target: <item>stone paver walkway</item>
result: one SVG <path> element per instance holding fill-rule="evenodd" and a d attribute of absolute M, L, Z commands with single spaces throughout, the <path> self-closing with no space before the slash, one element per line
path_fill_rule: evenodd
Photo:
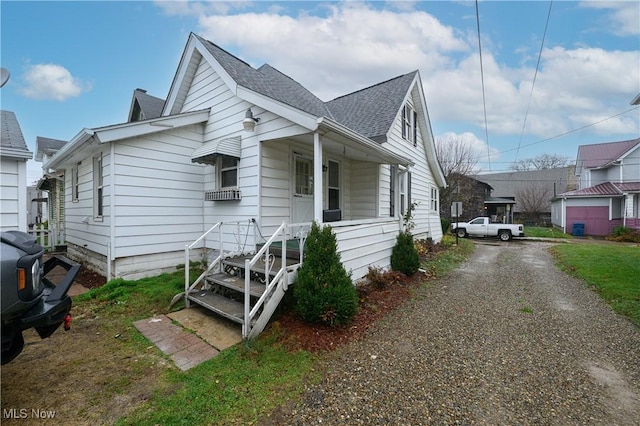
<path fill-rule="evenodd" d="M 134 322 L 135 328 L 140 332 L 173 360 L 177 367 L 184 371 L 186 371 L 195 366 L 218 355 L 219 351 L 194 334 L 189 332 L 183 328 L 172 324 L 172 320 L 165 315 L 158 315 L 151 318 Z"/>

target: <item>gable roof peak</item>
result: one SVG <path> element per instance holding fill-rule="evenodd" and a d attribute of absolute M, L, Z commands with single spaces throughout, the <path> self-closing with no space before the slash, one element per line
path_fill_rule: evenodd
<path fill-rule="evenodd" d="M 329 113 L 323 102 L 306 88 L 296 81 L 268 64 L 263 65 L 257 69 L 215 44 L 199 36 L 194 35 L 236 84 L 277 101 L 317 117 L 327 116 Z"/>

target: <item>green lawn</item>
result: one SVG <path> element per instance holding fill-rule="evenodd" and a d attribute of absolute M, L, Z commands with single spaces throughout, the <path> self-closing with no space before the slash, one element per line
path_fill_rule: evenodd
<path fill-rule="evenodd" d="M 551 250 L 559 265 L 567 272 L 583 280 L 589 285 L 594 287 L 605 301 L 617 312 L 628 317 L 636 324 L 640 326 L 640 248 L 636 246 L 603 244 L 563 244 L 553 247 Z"/>
<path fill-rule="evenodd" d="M 278 341 L 280 330 L 276 327 L 271 327 L 270 331 L 247 343 L 242 343 L 223 351 L 216 357 L 185 372 L 169 369 L 158 377 L 155 393 L 132 412 L 118 421 L 118 425 L 199 424 L 253 424 L 280 405 L 289 400 L 295 400 L 303 391 L 306 385 L 321 380 L 323 374 L 319 356 L 303 351 L 291 352 L 284 348 Z M 118 279 L 76 298 L 74 302 L 78 308 L 100 318 L 103 332 L 116 335 L 125 327 L 132 329 L 134 321 L 160 313 L 167 313 L 169 300 L 184 288 L 184 272 L 175 273 L 133 281 Z M 447 249 L 439 253 L 423 266 L 434 271 L 439 276 L 445 274 L 463 261 L 473 250 L 473 244 L 466 240 L 455 246 L 453 237 L 447 236 L 442 243 Z M 121 344 L 131 345 L 134 351 L 143 352 L 148 350 L 149 342 L 137 332 L 132 332 L 135 337 Z M 131 383 L 124 382 L 114 393 L 128 393 Z M 194 269 L 191 277 L 199 275 Z M 114 352 L 109 356 L 119 356 Z"/>
<path fill-rule="evenodd" d="M 556 228 L 545 227 L 525 226 L 524 230 L 526 237 L 536 237 L 559 238 L 572 238 L 571 234 L 567 234 Z"/>

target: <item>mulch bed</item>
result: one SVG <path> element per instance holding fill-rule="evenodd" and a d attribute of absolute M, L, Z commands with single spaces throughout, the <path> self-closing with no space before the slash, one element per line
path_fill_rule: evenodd
<path fill-rule="evenodd" d="M 400 306 L 412 297 L 412 289 L 427 281 L 435 279 L 435 274 L 431 271 L 417 273 L 410 277 L 406 277 L 402 274 L 396 274 L 394 280 L 383 287 L 370 284 L 358 286 L 360 298 L 357 313 L 348 325 L 334 327 L 321 324 L 310 324 L 304 321 L 295 311 L 291 305 L 272 324 L 270 332 L 275 333 L 284 347 L 292 351 L 303 350 L 318 354 L 331 351 L 364 336 L 366 332 L 375 322 Z M 446 250 L 441 244 L 436 245 L 427 240 L 416 241 L 421 263 L 434 258 L 439 252 Z"/>
<path fill-rule="evenodd" d="M 427 278 L 427 274 L 418 272 L 411 277 L 405 277 L 402 281 L 391 284 L 382 289 L 369 285 L 358 287 L 360 297 L 358 311 L 349 324 L 342 326 L 330 326 L 322 324 L 310 324 L 306 322 L 291 308 L 279 316 L 277 320 L 272 323 L 272 332 L 277 334 L 283 346 L 292 351 L 303 350 L 318 354 L 332 351 L 344 345 L 365 335 L 366 331 L 376 322 L 411 298 L 413 288 L 417 287 Z"/>

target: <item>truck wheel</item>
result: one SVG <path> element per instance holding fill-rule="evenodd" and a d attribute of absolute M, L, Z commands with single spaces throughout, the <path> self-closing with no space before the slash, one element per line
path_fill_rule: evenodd
<path fill-rule="evenodd" d="M 467 236 L 466 229 L 462 228 L 460 228 L 456 230 L 457 236 L 460 238 L 465 238 Z"/>
<path fill-rule="evenodd" d="M 8 331 L 9 336 L 6 335 L 2 336 L 2 345 L 1 364 L 3 365 L 8 363 L 18 356 L 22 352 L 24 345 L 24 341 L 23 336 L 21 331 L 13 329 Z"/>
<path fill-rule="evenodd" d="M 506 230 L 501 230 L 498 235 L 501 241 L 507 241 L 511 240 L 512 237 L 510 231 Z"/>

